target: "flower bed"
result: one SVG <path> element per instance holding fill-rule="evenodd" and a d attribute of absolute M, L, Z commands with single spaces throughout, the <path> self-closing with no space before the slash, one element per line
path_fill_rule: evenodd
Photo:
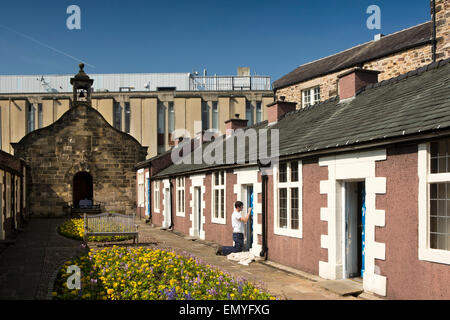
<path fill-rule="evenodd" d="M 75 218 L 73 219 L 66 220 L 63 224 L 59 226 L 58 231 L 61 235 L 74 239 L 79 240 L 83 240 L 84 234 L 84 218 Z M 91 236 L 87 239 L 90 241 L 98 241 L 96 242 L 105 241 L 118 241 L 127 240 L 133 238 L 130 236 Z"/>
<path fill-rule="evenodd" d="M 79 257 L 65 263 L 58 275 L 55 285 L 53 295 L 54 299 L 100 299 L 125 300 L 129 299 L 158 300 L 169 300 L 173 299 L 188 300 L 218 300 L 222 299 L 241 300 L 260 300 L 275 299 L 274 297 L 247 281 L 234 279 L 232 276 L 210 266 L 202 264 L 193 257 L 184 256 L 158 249 L 155 250 L 141 247 L 135 248 L 127 248 L 114 246 L 95 251 L 91 250 L 87 256 Z M 69 290 L 67 286 L 67 279 L 72 275 L 67 273 L 67 268 L 71 265 L 77 265 L 81 270 L 81 290 Z"/>

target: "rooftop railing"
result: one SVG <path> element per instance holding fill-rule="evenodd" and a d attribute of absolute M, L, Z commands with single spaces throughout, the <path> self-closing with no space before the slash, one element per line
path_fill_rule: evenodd
<path fill-rule="evenodd" d="M 190 91 L 224 91 L 267 90 L 271 90 L 270 77 L 266 76 L 190 76 Z"/>

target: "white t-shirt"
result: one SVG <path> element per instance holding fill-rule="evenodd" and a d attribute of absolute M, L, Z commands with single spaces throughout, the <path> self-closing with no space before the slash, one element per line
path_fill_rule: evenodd
<path fill-rule="evenodd" d="M 233 233 L 244 233 L 244 221 L 243 223 L 240 219 L 242 216 L 241 212 L 238 212 L 235 210 L 232 215 L 232 221 Z"/>

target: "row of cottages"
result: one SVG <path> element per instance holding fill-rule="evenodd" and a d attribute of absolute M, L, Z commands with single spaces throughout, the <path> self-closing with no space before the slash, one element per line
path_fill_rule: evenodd
<path fill-rule="evenodd" d="M 26 193 L 27 167 L 24 161 L 5 152 L 0 150 L 0 244 L 13 241 L 18 230 L 22 229 L 28 217 L 28 209 Z"/>
<path fill-rule="evenodd" d="M 396 299 L 450 299 L 450 123 L 450 60 L 442 60 L 391 79 L 378 82 L 378 72 L 356 68 L 339 75 L 339 95 L 320 103 L 297 110 L 296 103 L 278 100 L 267 106 L 268 120 L 246 128 L 246 121 L 238 118 L 227 121 L 227 134 L 212 139 L 204 133 L 194 140 L 185 139 L 170 151 L 136 165 L 138 213 L 156 225 L 223 245 L 232 245 L 231 217 L 235 201 L 240 200 L 253 209 L 253 217 L 245 232 L 245 248 L 257 256 L 329 279 L 362 278 L 364 290 L 384 297 Z"/>

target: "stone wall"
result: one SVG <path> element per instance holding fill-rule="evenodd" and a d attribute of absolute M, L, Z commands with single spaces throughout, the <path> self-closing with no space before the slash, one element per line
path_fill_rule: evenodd
<path fill-rule="evenodd" d="M 93 200 L 103 203 L 102 208 L 107 211 L 117 211 L 129 214 L 134 212 L 136 208 L 136 184 L 134 167 L 136 163 L 145 160 L 147 149 L 131 136 L 117 130 L 110 126 L 100 113 L 87 104 L 80 103 L 66 112 L 58 121 L 47 127 L 33 131 L 20 140 L 18 144 L 13 144 L 15 155 L 25 160 L 30 168 L 31 181 L 27 187 L 29 194 L 30 208 L 32 213 L 39 216 L 58 216 L 64 214 L 64 207 L 72 203 L 73 195 L 73 179 L 75 174 L 79 172 L 88 172 L 93 177 Z"/>
<path fill-rule="evenodd" d="M 436 8 L 436 41 L 437 39 L 436 48 L 436 53 L 437 60 L 446 59 L 450 57 L 450 0 L 435 0 Z"/>
<path fill-rule="evenodd" d="M 378 81 L 386 80 L 400 75 L 432 63 L 432 49 L 430 45 L 423 46 L 395 54 L 379 59 L 367 62 L 363 66 L 364 69 L 380 71 L 381 72 L 378 77 Z M 276 100 L 280 100 L 280 96 L 286 96 L 285 101 L 293 102 L 297 102 L 297 109 L 302 108 L 302 90 L 312 88 L 320 85 L 321 95 L 321 101 L 325 101 L 338 95 L 338 75 L 346 72 L 352 69 L 349 68 L 335 73 L 330 74 L 307 81 L 276 90 Z"/>

